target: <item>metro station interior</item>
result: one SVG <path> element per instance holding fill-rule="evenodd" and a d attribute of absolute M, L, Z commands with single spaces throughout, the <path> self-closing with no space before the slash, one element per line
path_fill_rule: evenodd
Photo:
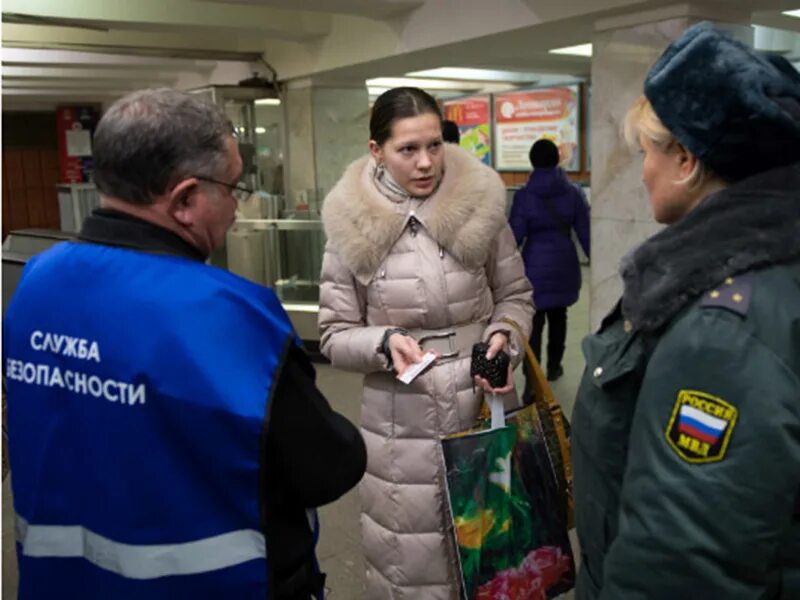
<path fill-rule="evenodd" d="M 550 137 L 560 148 L 564 171 L 583 189 L 591 205 L 591 262 L 581 253 L 583 284 L 580 301 L 570 314 L 564 377 L 553 388 L 568 416 L 583 367 L 579 340 L 596 327 L 620 294 L 619 261 L 627 251 L 657 231 L 641 181 L 640 157 L 626 146 L 619 132 L 624 113 L 641 91 L 644 74 L 670 41 L 695 22 L 710 20 L 762 51 L 781 54 L 800 71 L 800 2 L 784 0 L 572 0 L 141 0 L 134 2 L 39 0 L 5 0 L 2 5 L 2 243 L 4 312 L 28 258 L 58 242 L 75 238 L 83 220 L 101 202 L 92 180 L 92 132 L 104 110 L 128 91 L 166 86 L 202 95 L 223 107 L 233 123 L 245 168 L 242 181 L 256 193 L 240 204 L 237 220 L 211 263 L 275 290 L 310 352 L 319 359 L 317 320 L 320 270 L 325 240 L 319 209 L 347 165 L 367 152 L 370 105 L 385 89 L 405 85 L 423 88 L 439 100 L 444 116 L 459 124 L 462 145 L 500 173 L 509 201 L 531 172 L 527 153 L 533 136 Z M 363 568 L 358 527 L 358 497 L 354 490 L 334 506 L 324 509 L 320 559 L 328 575 L 329 598 L 359 598 Z M 360 377 L 336 371 L 318 360 L 319 383 L 334 407 L 358 422 Z M 13 514 L 4 450 L 3 515 L 3 597 L 16 598 Z"/>

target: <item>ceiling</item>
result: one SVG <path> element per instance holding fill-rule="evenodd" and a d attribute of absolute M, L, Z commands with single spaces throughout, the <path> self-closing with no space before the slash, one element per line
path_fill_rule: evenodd
<path fill-rule="evenodd" d="M 214 0 L 220 3 L 235 5 L 247 5 L 266 6 L 283 9 L 336 14 L 345 14 L 356 15 L 378 19 L 403 15 L 423 5 L 426 0 L 327 0 L 323 1 L 317 0 Z"/>
<path fill-rule="evenodd" d="M 589 76 L 591 59 L 550 54 L 549 49 L 591 41 L 597 21 L 640 11 L 664 10 L 681 4 L 651 0 L 391 0 L 138 0 L 134 2 L 39 0 L 3 0 L 3 109 L 42 109 L 69 102 L 108 102 L 132 89 L 164 85 L 184 89 L 212 84 L 233 84 L 256 73 L 269 79 L 294 80 L 309 78 L 322 84 L 360 84 L 367 79 L 441 67 L 477 67 L 527 73 L 521 77 L 509 76 L 509 82 L 518 85 Z M 800 8 L 800 0 L 715 0 L 703 3 L 712 15 L 732 15 L 772 29 L 756 30 L 756 42 L 800 62 L 800 19 L 783 15 L 781 11 Z M 480 85 L 466 80 L 461 87 L 466 92 Z"/>

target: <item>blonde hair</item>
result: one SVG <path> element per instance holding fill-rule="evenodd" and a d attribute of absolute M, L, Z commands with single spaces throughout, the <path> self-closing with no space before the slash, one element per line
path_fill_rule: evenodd
<path fill-rule="evenodd" d="M 649 100 L 642 94 L 629 109 L 624 119 L 623 128 L 624 137 L 629 146 L 636 149 L 641 148 L 641 137 L 645 138 L 658 150 L 665 153 L 675 152 L 680 143 L 677 139 L 664 125 L 655 112 Z M 680 185 L 687 185 L 689 189 L 696 190 L 718 177 L 702 163 L 698 160 L 693 170 L 686 178 L 674 182 Z"/>

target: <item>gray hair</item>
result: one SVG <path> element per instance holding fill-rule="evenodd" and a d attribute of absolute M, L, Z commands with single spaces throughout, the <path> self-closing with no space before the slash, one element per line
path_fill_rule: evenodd
<path fill-rule="evenodd" d="M 94 136 L 94 181 L 102 194 L 136 204 L 150 204 L 154 198 L 182 179 L 197 175 L 220 178 L 229 167 L 225 138 L 233 133 L 233 126 L 221 108 L 195 95 L 170 89 L 155 89 L 134 92 L 115 102 L 101 118 Z"/>

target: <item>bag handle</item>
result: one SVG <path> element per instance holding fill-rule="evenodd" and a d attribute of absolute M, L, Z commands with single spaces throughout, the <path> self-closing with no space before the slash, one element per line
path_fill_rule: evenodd
<path fill-rule="evenodd" d="M 570 443 L 566 434 L 563 412 L 554 395 L 550 386 L 547 382 L 541 367 L 527 339 L 523 334 L 521 327 L 510 318 L 504 318 L 500 321 L 506 323 L 515 330 L 524 347 L 528 362 L 534 374 L 533 391 L 534 402 L 549 412 L 553 419 L 564 466 L 564 476 L 571 496 L 573 478 Z"/>

